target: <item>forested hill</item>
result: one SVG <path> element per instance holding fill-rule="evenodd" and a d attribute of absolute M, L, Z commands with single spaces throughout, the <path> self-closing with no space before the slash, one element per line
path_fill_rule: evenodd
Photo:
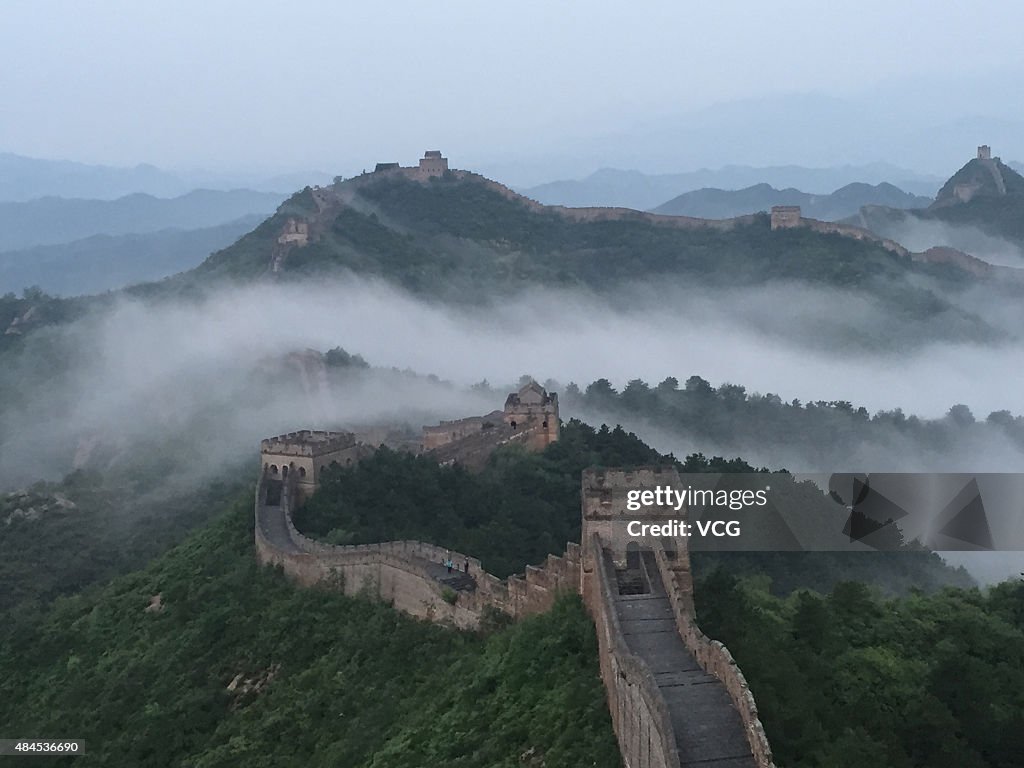
<path fill-rule="evenodd" d="M 80 765 L 196 766 L 202 768 L 236 765 L 475 768 L 480 765 L 567 768 L 584 765 L 612 768 L 620 762 L 600 681 L 595 634 L 578 598 L 563 600 L 552 612 L 509 627 L 495 620 L 480 634 L 462 633 L 409 619 L 383 604 L 289 584 L 278 570 L 259 567 L 253 554 L 252 492 L 243 491 L 234 503 L 220 501 L 217 518 L 145 567 L 99 585 L 85 572 L 81 593 L 51 601 L 32 589 L 41 562 L 58 576 L 71 565 L 41 529 L 62 516 L 94 514 L 87 505 L 34 519 L 17 517 L 0 540 L 6 579 L 21 598 L 0 612 L 0 720 L 17 733 L 69 731 L 90 747 Z M 703 626 L 733 649 L 752 687 L 779 764 L 799 767 L 956 766 L 1011 768 L 1020 748 L 1024 589 L 1008 583 L 986 595 L 968 587 L 887 597 L 863 584 L 836 581 L 845 576 L 926 588 L 963 581 L 932 554 L 913 552 L 858 553 L 845 565 L 828 552 L 814 558 L 794 553 L 717 562 L 710 552 L 696 564 L 698 608 Z M 620 429 L 594 429 L 573 421 L 561 440 L 537 455 L 510 447 L 498 452 L 481 475 L 386 451 L 352 469 L 340 469 L 301 523 L 346 538 L 414 532 L 440 544 L 474 541 L 488 561 L 512 568 L 562 544 L 579 520 L 579 467 L 670 461 Z M 692 456 L 681 465 L 688 471 L 751 471 L 743 462 Z M 83 540 L 96 561 L 110 556 L 106 543 Z M 787 595 L 767 591 L 775 577 L 801 589 Z M 363 511 L 341 499 L 372 505 Z M 81 500 L 73 487 L 60 492 Z"/>
<path fill-rule="evenodd" d="M 910 262 L 872 243 L 804 229 L 771 231 L 767 215 L 754 215 L 723 224 L 708 224 L 617 209 L 569 209 L 541 206 L 475 174 L 457 172 L 421 183 L 392 173 L 368 174 L 322 190 L 305 190 L 292 196 L 273 216 L 240 242 L 211 256 L 194 274 L 203 280 L 219 276 L 254 278 L 267 275 L 276 263 L 280 276 L 297 276 L 346 270 L 391 280 L 415 292 L 464 301 L 535 286 L 606 290 L 623 282 L 668 277 L 717 285 L 748 285 L 783 279 L 868 291 L 906 307 L 924 306 L 926 294 L 911 285 L 911 276 L 925 274 L 962 282 L 963 273 Z M 283 249 L 277 243 L 291 219 L 309 223 L 310 244 Z"/>
<path fill-rule="evenodd" d="M 539 290 L 594 293 L 613 306 L 635 305 L 637 288 L 656 302 L 655 290 L 676 302 L 675 292 L 692 291 L 706 297 L 718 292 L 777 287 L 788 307 L 794 305 L 790 288 L 841 291 L 844 300 L 874 304 L 870 316 L 837 312 L 825 325 L 842 327 L 839 336 L 827 343 L 890 348 L 948 339 L 963 342 L 991 342 L 1014 333 L 977 314 L 977 305 L 961 298 L 972 290 L 1017 301 L 1024 292 L 1024 283 L 1004 283 L 978 278 L 952 265 L 915 262 L 871 242 L 802 227 L 772 231 L 766 213 L 719 222 L 655 215 L 621 209 L 571 209 L 543 206 L 479 175 L 458 171 L 420 182 L 395 173 L 367 174 L 323 188 L 307 188 L 291 196 L 267 219 L 232 245 L 210 256 L 199 267 L 166 280 L 123 289 L 126 294 L 141 298 L 200 295 L 237 284 L 293 282 L 352 276 L 381 280 L 423 298 L 454 304 L 486 304 Z M 0 309 L 1 331 L 42 301 L 16 301 L 12 294 Z M 820 344 L 821 330 L 795 324 L 784 333 Z M 53 320 L 39 310 L 19 321 L 19 334 Z"/>
<path fill-rule="evenodd" d="M 935 222 L 954 227 L 971 227 L 992 236 L 1004 238 L 1019 246 L 1024 246 L 1024 176 L 997 158 L 989 159 L 974 158 L 967 163 L 947 180 L 931 206 L 923 210 L 905 211 L 883 206 L 870 206 L 862 209 L 858 223 L 883 236 L 900 238 L 900 233 L 916 222 Z"/>

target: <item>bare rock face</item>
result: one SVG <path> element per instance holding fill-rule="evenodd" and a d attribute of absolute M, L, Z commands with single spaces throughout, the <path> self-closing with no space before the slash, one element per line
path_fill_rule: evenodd
<path fill-rule="evenodd" d="M 162 613 L 164 610 L 164 605 L 162 601 L 162 592 L 151 596 L 148 606 L 143 611 L 147 613 Z"/>
<path fill-rule="evenodd" d="M 271 683 L 280 671 L 280 664 L 275 664 L 252 677 L 247 677 L 241 672 L 235 675 L 225 688 L 227 692 L 235 696 L 235 700 L 231 707 L 234 708 L 242 698 L 250 694 L 257 695 Z"/>
<path fill-rule="evenodd" d="M 18 490 L 0 497 L 0 520 L 5 525 L 9 525 L 18 520 L 34 521 L 46 514 L 58 510 L 64 511 L 76 509 L 77 505 L 63 494 L 46 495 L 26 490 Z"/>
<path fill-rule="evenodd" d="M 5 331 L 5 335 L 21 335 L 33 319 L 36 313 L 36 307 L 32 306 L 19 316 L 15 317 Z"/>

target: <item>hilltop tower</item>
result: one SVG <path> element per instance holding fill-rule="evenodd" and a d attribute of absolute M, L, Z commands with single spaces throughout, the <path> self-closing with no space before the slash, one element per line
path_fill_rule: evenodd
<path fill-rule="evenodd" d="M 292 477 L 302 498 L 308 498 L 319 486 L 323 474 L 331 465 L 350 466 L 373 451 L 369 447 L 357 442 L 354 433 L 300 430 L 260 441 L 262 469 L 270 480 L 287 480 Z"/>
<path fill-rule="evenodd" d="M 991 160 L 991 149 L 989 145 L 982 145 L 977 147 L 977 159 L 982 160 Z"/>
<path fill-rule="evenodd" d="M 801 206 L 782 205 L 771 207 L 771 229 L 774 230 L 782 228 L 791 228 L 800 226 L 801 220 Z"/>
<path fill-rule="evenodd" d="M 436 150 L 427 150 L 423 158 L 419 160 L 419 176 L 426 178 L 443 175 L 448 169 L 448 159 L 442 156 L 440 151 Z"/>
<path fill-rule="evenodd" d="M 540 450 L 559 439 L 559 423 L 557 394 L 547 392 L 542 386 L 531 380 L 517 392 L 509 394 L 504 407 L 504 420 L 513 430 L 532 429 L 535 433 L 530 441 L 531 447 Z"/>
<path fill-rule="evenodd" d="M 642 520 L 659 523 L 686 515 L 685 510 L 678 511 L 666 506 L 647 506 L 640 510 L 628 510 L 627 505 L 627 492 L 631 490 L 652 490 L 659 486 L 681 487 L 678 471 L 672 466 L 644 466 L 631 469 L 607 469 L 592 467 L 584 470 L 582 477 L 582 543 L 586 551 L 591 536 L 596 533 L 599 537 L 602 545 L 610 554 L 617 567 L 625 568 L 637 549 L 650 549 L 655 542 L 655 537 L 630 535 L 627 525 L 629 521 Z"/>

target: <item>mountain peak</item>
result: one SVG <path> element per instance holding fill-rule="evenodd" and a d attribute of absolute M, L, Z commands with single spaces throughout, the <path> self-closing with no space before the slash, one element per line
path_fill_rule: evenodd
<path fill-rule="evenodd" d="M 976 199 L 1007 197 L 1005 196 L 1024 197 L 1024 178 L 1015 170 L 1002 162 L 999 157 L 992 157 L 990 147 L 986 145 L 978 146 L 977 157 L 973 158 L 954 174 L 941 188 L 932 209 L 964 204 Z"/>

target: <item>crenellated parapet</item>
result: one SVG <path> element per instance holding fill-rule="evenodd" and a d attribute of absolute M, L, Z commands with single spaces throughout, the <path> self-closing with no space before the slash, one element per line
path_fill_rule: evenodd
<path fill-rule="evenodd" d="M 597 630 L 600 668 L 615 731 L 625 764 L 633 768 L 684 768 L 715 764 L 737 768 L 774 768 L 770 749 L 750 687 L 725 645 L 706 637 L 695 622 L 689 554 L 685 545 L 657 538 L 626 541 L 615 530 L 628 511 L 622 503 L 627 489 L 670 485 L 680 480 L 674 466 L 630 469 L 590 469 L 582 477 L 583 545 L 569 543 L 563 556 L 549 555 L 543 564 L 527 567 L 523 574 L 501 579 L 489 573 L 475 557 L 421 541 L 394 541 L 357 545 L 331 545 L 303 535 L 295 526 L 291 514 L 301 498 L 300 478 L 294 472 L 283 478 L 262 471 L 255 495 L 255 543 L 259 562 L 280 567 L 287 576 L 303 586 L 322 585 L 383 600 L 412 616 L 461 628 L 476 628 L 494 610 L 516 619 L 549 611 L 560 594 L 580 592 Z"/>
<path fill-rule="evenodd" d="M 641 768 L 677 768 L 681 763 L 668 703 L 658 687 L 650 668 L 641 657 L 630 649 L 615 605 L 617 593 L 614 564 L 605 552 L 598 534 L 593 532 L 584 542 L 592 568 L 592 589 L 587 605 L 597 632 L 600 668 L 614 730 L 626 765 Z"/>
<path fill-rule="evenodd" d="M 476 628 L 489 610 L 498 610 L 516 619 L 550 610 L 560 593 L 577 591 L 580 569 L 580 545 L 569 543 L 563 556 L 549 555 L 542 566 L 528 566 L 524 574 L 501 579 L 485 571 L 478 558 L 421 541 L 396 541 L 357 545 L 334 545 L 314 540 L 298 531 L 291 516 L 300 495 L 297 479 L 275 480 L 265 471 L 261 476 L 256 495 L 255 526 L 256 551 L 260 563 L 281 567 L 287 576 L 305 587 L 320 584 L 336 585 L 348 594 L 370 594 L 411 615 L 464 628 Z M 453 562 L 451 571 L 444 563 Z"/>

